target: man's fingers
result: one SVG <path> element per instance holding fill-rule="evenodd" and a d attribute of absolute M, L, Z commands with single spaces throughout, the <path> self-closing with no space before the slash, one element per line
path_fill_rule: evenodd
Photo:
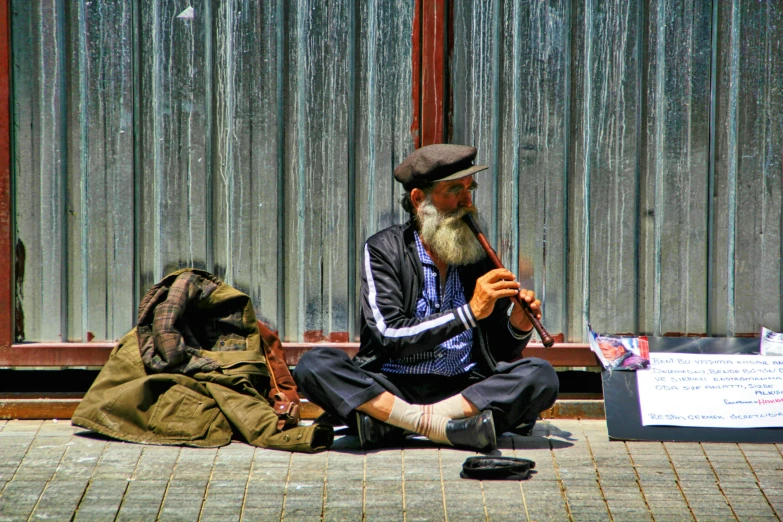
<path fill-rule="evenodd" d="M 520 297 L 529 303 L 534 303 L 532 302 L 536 301 L 535 296 L 535 292 L 531 290 L 524 289 L 520 289 Z"/>
<path fill-rule="evenodd" d="M 515 281 L 500 280 L 495 282 L 488 285 L 491 289 L 495 290 L 504 289 L 514 289 L 515 293 L 519 291 L 519 283 Z"/>
<path fill-rule="evenodd" d="M 493 283 L 500 280 L 515 280 L 516 278 L 513 273 L 503 267 L 498 269 L 494 269 L 488 272 L 483 276 L 479 279 L 489 283 Z"/>

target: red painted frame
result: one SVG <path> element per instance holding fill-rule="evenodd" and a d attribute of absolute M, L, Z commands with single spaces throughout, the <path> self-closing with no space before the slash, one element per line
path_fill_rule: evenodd
<path fill-rule="evenodd" d="M 13 344 L 15 336 L 13 318 L 14 303 L 13 196 L 11 189 L 11 129 L 10 102 L 11 82 L 10 59 L 10 0 L 0 0 L 0 366 L 35 367 L 103 366 L 115 343 L 29 343 Z M 416 147 L 446 141 L 448 129 L 449 94 L 448 89 L 448 57 L 451 47 L 452 16 L 446 0 L 416 0 L 413 28 L 413 119 L 411 131 Z M 597 360 L 586 344 L 560 343 L 552 349 L 545 349 L 539 344 L 533 344 L 525 350 L 525 355 L 544 358 L 556 366 L 597 366 Z M 284 343 L 287 362 L 294 366 L 302 354 L 314 345 L 310 343 Z M 343 349 L 352 354 L 358 349 L 358 343 L 319 343 L 318 346 L 330 346 Z"/>
<path fill-rule="evenodd" d="M 32 367 L 66 367 L 70 366 L 97 367 L 104 365 L 114 347 L 114 343 L 97 342 L 95 343 L 34 343 L 13 345 L 6 358 L 2 361 L 2 365 Z M 538 357 L 546 360 L 556 367 L 598 367 L 599 363 L 587 344 L 577 343 L 560 344 L 548 349 L 539 343 L 531 343 L 524 351 L 525 357 Z M 358 352 L 360 343 L 283 343 L 287 365 L 295 366 L 303 354 L 314 347 L 330 347 L 345 351 L 351 356 Z"/>
<path fill-rule="evenodd" d="M 451 46 L 447 40 L 451 34 L 452 18 L 446 0 L 416 0 L 414 13 L 412 43 L 412 62 L 413 80 L 412 87 L 413 109 L 411 132 L 416 148 L 426 145 L 446 142 L 448 99 L 448 54 Z"/>

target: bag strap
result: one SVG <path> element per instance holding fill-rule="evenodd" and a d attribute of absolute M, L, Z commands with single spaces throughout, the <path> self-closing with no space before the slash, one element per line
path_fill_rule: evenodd
<path fill-rule="evenodd" d="M 282 429 L 296 426 L 300 419 L 300 400 L 295 383 L 286 363 L 283 349 L 279 339 L 275 333 L 260 321 L 257 322 L 270 375 L 270 390 L 268 396 L 278 417 L 278 428 Z"/>

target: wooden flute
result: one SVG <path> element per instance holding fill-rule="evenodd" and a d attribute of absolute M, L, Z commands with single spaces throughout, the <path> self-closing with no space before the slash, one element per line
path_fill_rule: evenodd
<path fill-rule="evenodd" d="M 496 268 L 505 268 L 494 250 L 484 235 L 475 219 L 471 213 L 466 213 L 462 218 L 476 237 L 479 242 Z M 539 320 L 532 311 L 528 303 L 517 295 L 511 297 L 512 299 L 526 314 L 541 338 L 543 345 L 548 348 L 554 345 L 554 340 L 546 330 Z"/>

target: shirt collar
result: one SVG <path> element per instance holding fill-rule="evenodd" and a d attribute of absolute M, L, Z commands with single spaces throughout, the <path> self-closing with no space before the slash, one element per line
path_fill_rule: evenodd
<path fill-rule="evenodd" d="M 434 262 L 429 254 L 424 247 L 423 242 L 421 241 L 419 233 L 416 231 L 414 231 L 414 235 L 417 249 L 422 264 L 426 264 L 435 268 L 437 268 L 437 266 Z"/>

